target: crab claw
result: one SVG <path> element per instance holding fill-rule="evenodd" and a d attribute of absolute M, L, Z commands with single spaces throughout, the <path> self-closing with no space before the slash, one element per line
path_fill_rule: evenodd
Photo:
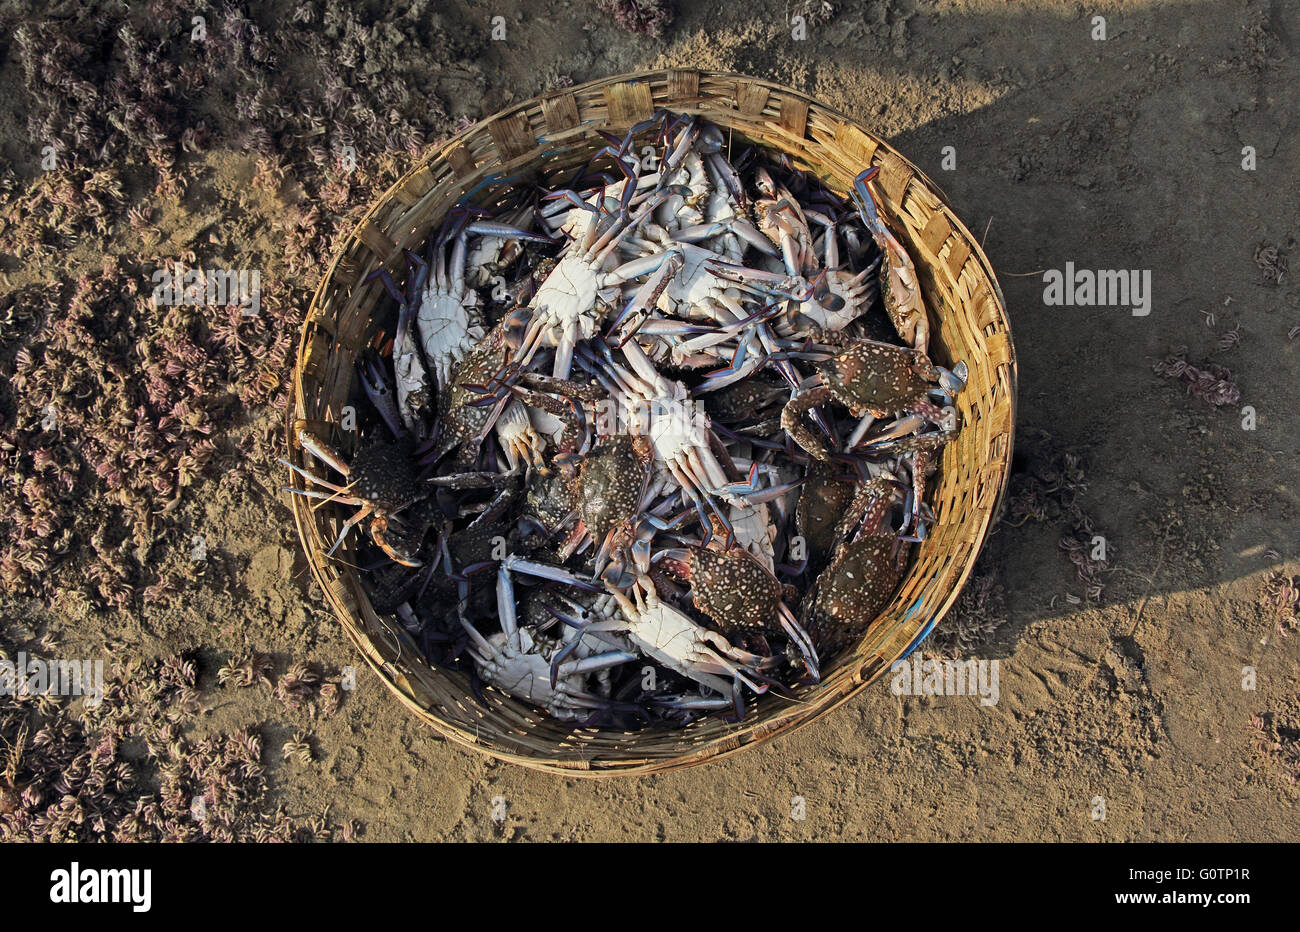
<path fill-rule="evenodd" d="M 384 373 L 375 361 L 368 359 L 363 363 L 358 361 L 358 372 L 364 393 L 379 413 L 396 440 L 406 436 L 407 431 L 401 421 L 392 390 L 389 385 Z"/>
<path fill-rule="evenodd" d="M 762 504 L 778 500 L 804 483 L 804 479 L 798 479 L 788 482 L 774 485 L 764 488 L 757 487 L 747 491 L 733 492 L 736 497 L 741 498 L 751 505 Z"/>
<path fill-rule="evenodd" d="M 368 274 L 362 281 L 362 285 L 369 284 L 374 281 L 379 281 L 389 295 L 402 307 L 406 304 L 406 298 L 387 269 L 381 267 Z"/>
<path fill-rule="evenodd" d="M 731 697 L 717 696 L 707 696 L 702 694 L 690 695 L 676 695 L 659 697 L 651 700 L 653 705 L 665 708 L 681 711 L 718 711 L 733 708 L 733 701 Z"/>
<path fill-rule="evenodd" d="M 539 233 L 535 233 L 523 230 L 504 223 L 485 221 L 476 221 L 467 225 L 464 232 L 471 235 L 489 236 L 513 239 L 519 239 L 536 243 L 550 245 L 556 242 L 555 238 Z"/>
<path fill-rule="evenodd" d="M 604 536 L 593 559 L 594 572 L 597 577 L 604 578 L 605 571 L 610 568 L 612 556 L 616 546 L 620 529 L 615 528 Z M 615 568 L 616 573 L 621 568 L 621 564 Z"/>
<path fill-rule="evenodd" d="M 969 374 L 967 365 L 964 360 L 957 363 L 951 371 L 940 367 L 935 367 L 939 374 L 939 385 L 949 395 L 958 393 L 965 387 Z"/>
<path fill-rule="evenodd" d="M 408 263 L 408 285 L 406 305 L 412 309 L 417 308 L 419 304 L 418 297 L 424 289 L 430 270 L 427 262 L 408 248 L 402 251 Z"/>
<path fill-rule="evenodd" d="M 755 338 L 755 334 L 752 330 L 738 341 L 728 366 L 705 373 L 704 377 L 705 381 L 697 393 L 704 394 L 720 390 L 748 378 L 766 361 L 767 355 L 763 353 L 750 354 L 749 350 Z"/>
<path fill-rule="evenodd" d="M 522 344 L 532 316 L 531 311 L 525 307 L 520 307 L 511 312 L 501 321 L 507 347 L 513 351 L 517 351 Z"/>
<path fill-rule="evenodd" d="M 819 659 L 811 638 L 801 625 L 783 601 L 778 607 L 778 620 L 787 635 L 798 651 L 807 669 L 812 684 L 820 683 Z"/>
<path fill-rule="evenodd" d="M 599 215 L 599 209 L 590 203 L 575 191 L 567 189 L 562 189 L 547 194 L 541 199 L 545 201 L 554 202 L 554 205 L 543 209 L 543 216 L 549 216 L 564 211 L 566 204 L 573 208 L 580 208 Z"/>
<path fill-rule="evenodd" d="M 521 558 L 514 555 L 508 555 L 502 562 L 502 568 L 512 572 L 516 571 L 552 581 L 566 584 L 589 592 L 600 592 L 601 588 L 591 579 L 581 576 L 563 568 Z"/>
<path fill-rule="evenodd" d="M 650 314 L 663 291 L 682 267 L 684 261 L 679 251 L 670 251 L 652 258 L 657 266 L 638 289 L 611 326 L 607 339 L 616 347 L 621 347 L 632 337 Z M 633 260 L 614 272 L 614 277 L 635 264 L 639 269 L 642 260 Z"/>
<path fill-rule="evenodd" d="M 346 477 L 350 476 L 350 467 L 335 450 L 322 442 L 304 426 L 305 422 L 298 422 L 295 426 L 295 436 L 300 446 L 319 460 L 327 464 Z M 299 472 L 303 472 L 285 461 L 283 461 Z"/>
<path fill-rule="evenodd" d="M 854 178 L 852 196 L 863 222 L 874 232 L 884 226 L 868 184 L 872 180 L 880 173 L 880 166 L 872 166 Z"/>
<path fill-rule="evenodd" d="M 767 503 L 778 499 L 802 485 L 805 480 L 801 478 L 787 482 L 764 487 L 759 480 L 759 465 L 756 461 L 751 466 L 746 479 L 738 482 L 730 483 L 712 491 L 713 493 L 729 499 L 741 500 L 750 505 Z"/>
<path fill-rule="evenodd" d="M 894 439 L 916 433 L 925 426 L 925 419 L 917 415 L 908 415 L 898 419 L 886 428 L 878 435 L 865 442 L 854 441 L 849 447 L 856 450 L 868 449 Z"/>
<path fill-rule="evenodd" d="M 555 687 L 560 677 L 567 677 L 599 671 L 637 659 L 641 655 L 628 651 L 609 651 L 575 660 L 567 660 L 568 656 L 580 645 L 584 634 L 580 631 L 553 659 L 550 670 L 551 686 Z"/>
<path fill-rule="evenodd" d="M 389 535 L 389 522 L 377 517 L 372 522 L 370 530 L 371 536 L 374 541 L 386 555 L 396 562 L 407 567 L 416 568 L 423 567 L 423 563 L 408 545 L 410 541 L 402 542 Z"/>

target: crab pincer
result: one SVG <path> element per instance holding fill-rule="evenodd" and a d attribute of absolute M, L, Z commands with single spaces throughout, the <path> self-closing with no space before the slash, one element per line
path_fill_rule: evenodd
<path fill-rule="evenodd" d="M 906 250 L 882 219 L 870 182 L 879 174 L 880 166 L 873 166 L 857 176 L 854 181 L 852 195 L 861 217 L 884 254 L 880 269 L 880 289 L 885 309 L 901 338 L 920 353 L 928 351 L 929 322 L 915 267 Z"/>

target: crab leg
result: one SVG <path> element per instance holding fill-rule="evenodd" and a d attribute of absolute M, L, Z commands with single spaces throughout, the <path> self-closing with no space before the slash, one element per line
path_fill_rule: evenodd
<path fill-rule="evenodd" d="M 431 485 L 458 489 L 485 488 L 496 486 L 504 474 L 491 472 L 466 472 L 428 477 L 422 480 Z"/>
<path fill-rule="evenodd" d="M 661 174 L 664 179 L 670 177 L 678 171 L 700 134 L 701 130 L 692 120 L 678 134 L 672 148 L 664 156 Z"/>
<path fill-rule="evenodd" d="M 729 366 L 705 374 L 706 383 L 697 390 L 697 394 L 704 394 L 722 389 L 748 378 L 770 358 L 766 353 L 751 354 L 749 350 L 755 339 L 761 339 L 756 330 L 751 330 L 738 343 Z"/>
<path fill-rule="evenodd" d="M 734 201 L 742 206 L 746 204 L 748 199 L 743 182 L 735 168 L 721 154 L 719 150 L 705 154 L 706 161 L 723 180 Z"/>
<path fill-rule="evenodd" d="M 800 418 L 802 414 L 832 399 L 832 394 L 829 388 L 818 385 L 795 395 L 782 411 L 781 426 L 795 443 L 818 460 L 829 461 L 831 456 L 824 445 L 819 441 L 802 425 Z"/>
<path fill-rule="evenodd" d="M 610 651 L 580 659 L 561 663 L 556 670 L 559 677 L 567 677 L 579 674 L 584 674 L 610 668 L 638 659 L 639 654 L 628 651 Z"/>
<path fill-rule="evenodd" d="M 373 504 L 367 503 L 347 520 L 342 526 L 339 534 L 333 545 L 329 549 L 326 553 L 326 556 L 332 556 L 334 553 L 343 542 L 348 532 L 373 512 L 374 508 Z"/>
<path fill-rule="evenodd" d="M 570 189 L 563 189 L 554 191 L 545 195 L 542 200 L 552 202 L 542 207 L 541 215 L 545 220 L 572 209 L 580 209 L 599 215 L 601 211 L 576 192 Z"/>
<path fill-rule="evenodd" d="M 637 332 L 650 337 L 667 337 L 685 334 L 702 334 L 718 332 L 716 328 L 700 324 L 695 324 L 673 318 L 657 317 L 650 317 L 643 322 Z M 614 344 L 617 349 L 622 344 Z"/>
<path fill-rule="evenodd" d="M 351 490 L 351 486 L 340 486 L 318 477 L 283 458 L 279 458 L 279 462 L 284 465 L 303 478 L 318 485 L 321 485 L 335 493 L 344 494 Z"/>
<path fill-rule="evenodd" d="M 639 269 L 648 263 L 653 272 L 638 289 L 611 326 L 609 334 L 618 337 L 615 346 L 622 346 L 634 335 L 650 313 L 664 290 L 682 266 L 683 260 L 679 252 L 670 251 L 625 264 L 610 274 L 617 277 L 631 266 L 635 266 L 638 270 L 627 275 L 628 279 L 644 273 Z"/>
<path fill-rule="evenodd" d="M 330 502 L 338 502 L 346 504 L 361 504 L 361 501 L 340 497 L 338 492 L 323 492 L 318 490 L 302 489 L 287 485 L 281 487 L 281 491 L 311 499 Z M 285 460 L 280 460 L 280 462 L 290 465 Z"/>
<path fill-rule="evenodd" d="M 664 397 L 668 386 L 666 381 L 659 373 L 641 346 L 636 343 L 632 343 L 623 348 L 623 354 L 635 374 L 641 378 L 651 393 L 650 397 L 657 398 Z"/>
<path fill-rule="evenodd" d="M 817 653 L 810 637 L 783 600 L 778 606 L 778 620 L 783 629 L 799 651 L 814 684 L 820 680 L 819 661 Z"/>
<path fill-rule="evenodd" d="M 774 258 L 781 255 L 763 235 L 747 221 L 740 218 L 735 218 L 728 220 L 722 220 L 693 225 L 679 230 L 672 237 L 674 241 L 693 244 L 709 240 L 727 233 L 734 233 L 745 243 Z"/>
<path fill-rule="evenodd" d="M 465 234 L 512 239 L 519 239 L 542 244 L 551 244 L 555 242 L 553 238 L 540 233 L 533 233 L 508 224 L 488 221 L 476 221 L 469 224 L 465 230 Z"/>
<path fill-rule="evenodd" d="M 395 439 L 402 439 L 406 433 L 396 402 L 380 368 L 371 360 L 367 360 L 364 364 L 358 363 L 358 372 L 364 392 L 378 412 Z"/>
<path fill-rule="evenodd" d="M 729 697 L 712 697 L 701 694 L 693 696 L 675 696 L 662 697 L 651 700 L 655 705 L 682 711 L 717 711 L 733 707 L 733 700 Z"/>
<path fill-rule="evenodd" d="M 497 652 L 493 645 L 469 622 L 462 615 L 459 619 L 461 624 L 471 639 L 485 656 L 492 656 Z"/>
<path fill-rule="evenodd" d="M 862 417 L 842 446 L 845 451 L 852 449 L 860 443 L 867 431 L 876 420 L 874 416 L 867 414 Z"/>

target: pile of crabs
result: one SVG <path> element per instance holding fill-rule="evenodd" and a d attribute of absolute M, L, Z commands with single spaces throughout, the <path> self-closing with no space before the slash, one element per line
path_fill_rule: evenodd
<path fill-rule="evenodd" d="M 599 151 L 564 178 L 500 188 L 491 214 L 463 199 L 431 236 L 424 256 L 407 251 L 404 287 L 382 268 L 371 276 L 395 301 L 390 320 L 359 362 L 354 398 L 363 414 L 350 462 L 300 423 L 296 440 L 342 479 L 298 468 L 314 506 L 347 508 L 331 556 L 355 528 L 363 531 L 350 555 L 379 614 L 395 619 L 431 662 L 466 672 L 479 699 L 489 685 L 559 720 L 601 728 L 687 722 L 705 714 L 744 717 L 744 696 L 818 682 L 824 665 L 861 639 L 898 586 L 909 551 L 935 519 L 924 497 L 937 452 L 959 429 L 953 400 L 965 383 L 966 367 L 938 368 L 927 356 L 928 322 L 913 262 L 878 210 L 874 167 L 857 176 L 848 202 L 784 158 L 753 147 L 736 152 L 718 126 L 662 111 Z"/>

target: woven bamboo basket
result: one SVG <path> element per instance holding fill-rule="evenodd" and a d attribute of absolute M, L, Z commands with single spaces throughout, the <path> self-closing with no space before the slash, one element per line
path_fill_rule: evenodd
<path fill-rule="evenodd" d="M 757 698 L 740 724 L 708 716 L 682 729 L 624 732 L 578 728 L 556 722 L 493 690 L 484 690 L 487 708 L 472 696 L 467 676 L 431 667 L 399 624 L 375 612 L 353 568 L 347 545 L 333 559 L 323 555 L 343 519 L 328 508 L 313 509 L 303 496 L 290 496 L 296 525 L 311 569 L 348 635 L 380 678 L 407 707 L 445 737 L 459 744 L 532 768 L 578 776 L 657 773 L 710 761 L 798 728 L 844 703 L 918 646 L 956 601 L 1000 506 L 1012 450 L 1016 396 L 1016 362 L 1002 294 L 987 258 L 936 187 L 915 166 L 863 126 L 792 89 L 743 75 L 665 69 L 624 75 L 554 92 L 511 107 L 459 133 L 393 185 L 352 231 L 315 293 L 303 328 L 288 427 L 289 455 L 302 466 L 308 461 L 292 437 L 297 419 L 346 452 L 351 439 L 337 425 L 351 392 L 357 355 L 376 337 L 372 313 L 385 296 L 379 283 L 360 284 L 374 269 L 385 265 L 396 277 L 406 274 L 401 249 L 418 250 L 452 204 L 467 195 L 491 208 L 507 185 L 556 179 L 604 145 L 595 129 L 621 133 L 660 108 L 699 115 L 729 131 L 736 145 L 755 144 L 781 151 L 845 196 L 855 174 L 879 164 L 883 208 L 915 261 L 931 319 L 931 356 L 942 366 L 966 360 L 970 382 L 957 400 L 964 428 L 946 448 L 931 486 L 937 523 L 916 553 L 894 600 L 854 650 L 833 660 L 819 685 L 799 688 L 794 701 L 770 695 Z"/>

